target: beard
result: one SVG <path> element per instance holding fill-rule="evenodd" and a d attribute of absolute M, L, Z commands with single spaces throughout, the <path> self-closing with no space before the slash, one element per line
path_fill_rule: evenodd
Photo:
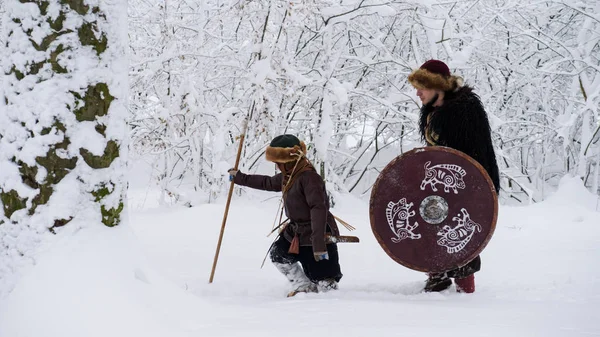
<path fill-rule="evenodd" d="M 439 98 L 439 94 L 436 93 L 427 103 L 423 102 L 423 106 L 428 107 L 428 109 L 431 109 L 435 103 L 438 99 Z"/>

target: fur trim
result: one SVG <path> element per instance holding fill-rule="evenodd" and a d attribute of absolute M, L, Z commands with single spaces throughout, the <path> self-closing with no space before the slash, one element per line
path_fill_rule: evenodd
<path fill-rule="evenodd" d="M 266 160 L 277 163 L 283 163 L 292 162 L 297 160 L 299 156 L 301 157 L 306 155 L 306 146 L 304 142 L 300 140 L 300 146 L 296 146 L 289 148 L 274 147 L 268 146 L 267 147 L 265 152 Z"/>
<path fill-rule="evenodd" d="M 408 80 L 415 88 L 420 89 L 436 89 L 444 91 L 454 91 L 463 85 L 464 81 L 461 77 L 457 76 L 444 77 L 443 75 L 431 72 L 425 69 L 417 69 L 408 76 Z"/>

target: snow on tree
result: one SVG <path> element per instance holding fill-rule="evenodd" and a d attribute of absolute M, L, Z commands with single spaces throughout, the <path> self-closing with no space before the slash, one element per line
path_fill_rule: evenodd
<path fill-rule="evenodd" d="M 376 1 L 259 1 L 245 2 L 178 0 L 131 1 L 132 103 L 133 148 L 137 154 L 154 157 L 156 177 L 166 194 L 181 203 L 186 185 L 209 195 L 202 200 L 210 202 L 225 192 L 223 174 L 236 153 L 239 128 L 246 116 L 252 115 L 242 160 L 242 170 L 256 171 L 266 145 L 275 134 L 295 133 L 309 145 L 309 157 L 320 168 L 331 188 L 366 196 L 381 169 L 395 156 L 421 145 L 416 127 L 420 104 L 405 77 L 430 57 L 444 60 L 455 74 L 462 75 L 481 97 L 489 115 L 502 176 L 501 200 L 542 201 L 565 174 L 579 175 L 590 190 L 598 194 L 600 174 L 599 41 L 600 8 L 597 1 L 520 1 L 516 2 Z"/>
<path fill-rule="evenodd" d="M 126 52 L 126 2 L 119 0 L 4 0 L 5 15 L 0 62 L 2 82 L 0 89 L 0 233 L 0 290 L 8 290 L 21 267 L 30 263 L 36 246 L 48 235 L 59 232 L 63 226 L 75 223 L 79 226 L 115 226 L 121 223 L 125 202 L 126 182 L 124 178 L 127 147 L 126 103 L 128 90 Z"/>

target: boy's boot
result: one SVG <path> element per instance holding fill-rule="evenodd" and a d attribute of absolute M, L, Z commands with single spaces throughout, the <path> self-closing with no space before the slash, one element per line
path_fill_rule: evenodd
<path fill-rule="evenodd" d="M 298 263 L 290 264 L 274 263 L 275 267 L 290 281 L 292 286 L 290 291 L 286 297 L 291 297 L 301 292 L 308 293 L 317 293 L 317 286 L 306 277 L 302 268 Z"/>
<path fill-rule="evenodd" d="M 338 284 L 336 280 L 334 279 L 326 279 L 317 282 L 317 286 L 318 292 L 327 292 L 333 290 L 337 290 L 338 288 Z"/>

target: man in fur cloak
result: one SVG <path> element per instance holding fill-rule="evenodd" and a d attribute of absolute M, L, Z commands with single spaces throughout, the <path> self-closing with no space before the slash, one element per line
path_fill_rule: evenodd
<path fill-rule="evenodd" d="M 323 180 L 306 157 L 306 144 L 293 135 L 285 134 L 273 139 L 266 150 L 266 159 L 275 163 L 281 172 L 274 176 L 250 175 L 231 169 L 229 173 L 236 184 L 262 190 L 282 192 L 284 209 L 289 221 L 271 247 L 269 254 L 271 260 L 277 269 L 288 278 L 293 288 L 287 297 L 292 296 L 299 292 L 322 292 L 337 289 L 337 284 L 342 276 L 339 260 L 337 245 L 326 241 L 327 235 L 339 236 L 339 232 L 335 219 L 329 211 L 329 202 Z"/>
<path fill-rule="evenodd" d="M 499 190 L 499 172 L 491 137 L 491 131 L 489 121 L 479 96 L 473 92 L 473 88 L 463 85 L 462 78 L 451 74 L 449 68 L 444 62 L 437 60 L 429 60 L 409 75 L 408 80 L 417 90 L 417 95 L 423 103 L 421 110 L 419 127 L 421 136 L 428 146 L 446 146 L 460 151 L 468 155 L 477 161 L 484 167 L 491 179 L 498 194 Z M 425 292 L 438 292 L 449 288 L 452 284 L 453 277 L 458 292 L 471 293 L 475 291 L 474 273 L 481 269 L 481 260 L 479 256 L 466 265 L 444 273 L 429 274 L 424 288 Z"/>

